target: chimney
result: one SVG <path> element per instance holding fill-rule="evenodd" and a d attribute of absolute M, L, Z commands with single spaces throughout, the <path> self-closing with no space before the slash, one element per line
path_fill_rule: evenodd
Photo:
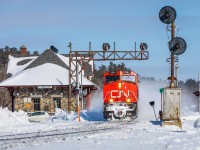
<path fill-rule="evenodd" d="M 20 47 L 20 55 L 25 57 L 27 54 L 27 47 L 23 45 Z"/>

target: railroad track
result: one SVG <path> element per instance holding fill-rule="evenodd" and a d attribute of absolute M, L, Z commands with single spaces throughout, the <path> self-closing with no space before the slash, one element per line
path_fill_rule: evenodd
<path fill-rule="evenodd" d="M 114 130 L 122 128 L 123 125 L 133 124 L 136 122 L 132 121 L 114 121 L 110 122 L 106 121 L 107 122 L 97 122 L 89 124 L 82 126 L 79 128 L 75 128 L 71 129 L 69 128 L 63 129 L 59 129 L 47 131 L 31 132 L 27 133 L 15 134 L 9 134 L 0 136 L 0 144 L 11 141 L 18 141 L 28 139 L 34 139 L 46 137 L 53 137 L 64 136 L 77 135 L 91 134 L 97 132 L 101 132 L 109 130 Z"/>
<path fill-rule="evenodd" d="M 20 137 L 18 137 L 12 136 L 8 138 L 9 137 L 1 138 L 0 139 L 0 143 L 4 141 L 9 142 L 7 141 L 12 141 L 27 139 L 33 139 L 45 137 L 51 137 L 65 135 L 65 136 L 72 135 L 82 135 L 86 133 L 94 133 L 99 131 L 103 131 L 112 129 L 113 130 L 117 128 L 115 128 L 111 127 L 113 128 L 106 128 L 89 130 L 85 130 L 65 132 L 57 133 L 53 132 L 41 133 L 43 134 L 39 133 L 30 135 L 32 134 L 25 135 L 27 134 L 23 134 L 23 137 L 22 135 L 18 134 L 18 136 L 20 135 Z"/>

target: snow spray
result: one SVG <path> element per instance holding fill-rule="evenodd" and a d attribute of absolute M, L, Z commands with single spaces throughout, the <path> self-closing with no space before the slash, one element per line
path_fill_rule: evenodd
<path fill-rule="evenodd" d="M 161 108 L 160 91 L 159 93 L 160 88 L 166 87 L 168 84 L 167 82 L 161 81 L 156 81 L 142 80 L 139 86 L 139 95 L 138 114 L 138 119 L 141 120 L 156 120 L 155 117 L 152 107 L 149 104 L 150 101 L 155 101 L 155 106 L 154 106 L 157 117 L 159 112 L 159 111 Z M 92 94 L 91 101 L 90 110 L 88 111 L 95 113 L 95 114 L 100 116 L 99 120 L 103 114 L 103 91 L 98 91 Z"/>
<path fill-rule="evenodd" d="M 153 110 L 149 103 L 149 102 L 154 101 L 155 101 L 155 107 L 154 105 L 156 116 L 159 116 L 159 112 L 161 109 L 161 99 L 160 88 L 164 88 L 170 85 L 169 84 L 167 81 L 145 80 L 146 79 L 142 80 L 141 79 L 141 83 L 139 85 L 139 94 L 138 113 L 138 120 L 148 120 L 146 121 L 152 120 L 156 120 Z M 187 113 L 191 111 L 197 111 L 198 107 L 198 100 L 196 100 L 194 94 L 187 92 L 186 88 L 184 87 L 182 91 L 181 108 L 181 112 L 183 113 Z M 103 117 L 103 91 L 96 91 L 98 92 L 94 92 L 91 98 L 90 112 L 96 115 L 96 119 L 97 117 L 97 115 L 101 121 Z"/>
<path fill-rule="evenodd" d="M 159 93 L 160 88 L 164 88 L 170 85 L 169 84 L 169 83 L 165 81 L 155 81 L 145 80 L 141 80 L 141 82 L 139 86 L 139 100 L 138 119 L 141 120 L 156 120 L 154 116 L 154 113 L 152 108 L 149 104 L 150 101 L 155 101 L 155 111 L 157 116 L 159 116 L 159 112 L 161 109 L 161 96 L 160 91 Z M 197 112 L 198 110 L 198 101 L 194 94 L 190 92 L 187 91 L 189 91 L 186 87 L 182 87 L 181 96 L 181 114 L 187 114 L 192 111 L 193 112 Z"/>
<path fill-rule="evenodd" d="M 104 121 L 105 119 L 103 117 L 103 91 L 99 90 L 99 91 L 94 92 L 91 97 L 90 106 L 89 112 L 87 112 L 87 114 L 89 117 L 91 121 Z"/>
<path fill-rule="evenodd" d="M 138 112 L 138 119 L 141 120 L 156 120 L 153 110 L 149 103 L 151 101 L 155 101 L 155 107 L 154 105 L 156 115 L 159 116 L 159 110 L 161 110 L 161 99 L 160 88 L 163 88 L 167 86 L 168 84 L 167 82 L 161 81 L 155 81 L 145 80 L 141 80 L 141 82 L 139 86 L 139 95 Z"/>
<path fill-rule="evenodd" d="M 198 112 L 198 99 L 192 92 L 188 92 L 191 90 L 189 90 L 185 87 L 184 86 L 182 90 L 181 105 L 181 113 L 184 114 L 188 114 L 190 112 Z"/>
<path fill-rule="evenodd" d="M 90 111 L 95 112 L 101 112 L 102 114 L 103 110 L 103 91 L 99 90 L 99 91 L 93 93 L 91 98 L 90 107 Z"/>

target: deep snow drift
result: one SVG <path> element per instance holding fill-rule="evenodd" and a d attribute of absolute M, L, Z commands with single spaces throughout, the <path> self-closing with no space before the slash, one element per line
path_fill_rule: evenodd
<path fill-rule="evenodd" d="M 60 122 L 78 122 L 78 114 L 77 112 L 73 112 L 69 113 L 63 110 L 57 108 L 56 111 L 55 115 L 51 116 L 46 120 L 43 121 L 43 123 Z M 80 113 L 80 120 L 81 122 L 86 121 L 106 121 L 103 119 L 102 112 L 88 111 L 85 110 Z"/>
<path fill-rule="evenodd" d="M 0 106 L 0 127 L 3 126 L 21 125 L 26 124 L 30 124 L 29 120 L 28 122 L 28 117 L 26 112 L 21 111 L 21 110 L 17 112 L 12 112 L 10 111 L 6 108 L 1 108 Z"/>

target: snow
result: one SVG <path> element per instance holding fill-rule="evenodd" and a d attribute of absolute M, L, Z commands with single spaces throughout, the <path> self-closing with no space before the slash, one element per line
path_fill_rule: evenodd
<path fill-rule="evenodd" d="M 154 101 L 155 101 L 155 110 L 157 118 L 159 117 L 158 113 L 161 108 L 161 101 L 160 99 L 161 95 L 159 91 L 160 91 L 160 88 L 163 88 L 167 86 L 169 84 L 166 82 L 160 82 L 154 81 L 142 80 L 139 86 L 139 105 L 138 115 L 140 120 L 156 120 L 155 117 L 153 110 L 154 109 L 150 106 L 149 102 Z"/>
<path fill-rule="evenodd" d="M 0 83 L 0 86 L 6 87 L 9 86 L 44 86 L 65 85 L 69 85 L 69 78 L 68 80 L 69 74 L 69 70 L 55 64 L 47 63 L 44 64 L 36 67 L 24 70 L 25 68 L 37 58 L 37 56 L 31 57 L 26 57 L 16 58 L 12 56 L 9 56 L 9 59 L 7 73 L 12 73 L 12 77 L 9 78 Z M 92 85 L 96 87 L 96 89 L 99 89 L 99 87 L 83 76 L 82 79 L 82 84 L 85 85 Z M 56 54 L 68 67 L 69 62 L 69 58 L 61 55 L 60 54 Z M 18 66 L 17 64 L 20 60 L 21 61 L 27 59 L 34 59 L 32 60 L 26 64 Z M 79 73 L 79 81 L 81 81 L 81 76 Z M 72 70 L 74 70 L 74 65 L 72 65 Z M 75 81 L 73 80 L 73 78 L 71 82 Z M 80 66 L 79 69 L 80 71 Z"/>
<path fill-rule="evenodd" d="M 0 124 L 0 128 L 4 126 L 10 126 L 17 125 L 30 124 L 28 120 L 28 118 L 27 113 L 24 112 L 20 110 L 21 111 L 15 112 L 13 113 L 6 108 L 2 109 L 4 108 L 0 107 L 0 117 L 1 119 Z"/>
<path fill-rule="evenodd" d="M 65 111 L 58 108 L 56 108 L 56 112 L 54 116 L 52 116 L 48 119 L 44 121 L 44 123 L 53 122 L 59 122 L 74 121 L 78 121 L 78 114 L 75 112 L 73 112 L 69 113 Z M 85 113 L 81 113 L 81 121 L 84 121 L 84 118 L 83 120 L 82 115 Z"/>
<path fill-rule="evenodd" d="M 51 116 L 46 120 L 43 121 L 43 123 L 60 122 L 74 122 L 72 121 L 78 122 L 78 114 L 77 112 L 73 112 L 73 111 L 69 113 L 68 112 L 58 108 L 56 108 L 56 112 L 55 115 Z M 103 115 L 102 112 L 95 111 L 91 110 L 89 111 L 83 110 L 80 114 L 80 118 L 81 122 L 84 121 L 106 121 L 103 119 Z"/>
<path fill-rule="evenodd" d="M 10 55 L 9 56 L 9 60 L 8 64 L 7 73 L 11 73 L 12 75 L 13 76 L 18 73 L 22 71 L 24 69 L 37 58 L 37 56 L 27 57 L 23 57 L 17 58 Z M 25 59 L 32 59 L 31 61 L 23 65 L 17 65 L 17 63 L 23 60 L 27 60 Z"/>
<path fill-rule="evenodd" d="M 161 127 L 159 121 L 153 121 L 151 120 L 147 121 L 143 120 L 125 121 L 117 121 L 117 120 L 108 122 L 101 118 L 102 112 L 100 111 L 81 111 L 81 122 L 78 122 L 76 112 L 69 113 L 57 108 L 55 115 L 40 123 L 28 123 L 23 111 L 13 113 L 5 109 L 0 108 L 0 112 L 1 118 L 4 118 L 4 120 L 1 119 L 0 130 L 0 150 L 8 149 L 29 150 L 42 150 L 49 149 L 47 150 L 62 149 L 83 149 L 81 150 L 90 149 L 104 150 L 117 149 L 115 150 L 124 149 L 139 149 L 143 150 L 150 149 L 148 150 L 163 149 L 200 149 L 200 130 L 194 126 L 196 119 L 200 117 L 199 113 L 191 112 L 183 116 L 183 130 L 175 126 L 167 126 Z M 17 120 L 9 121 L 11 117 Z"/>
<path fill-rule="evenodd" d="M 69 81 L 67 77 L 69 76 L 68 73 L 69 73 L 68 70 L 60 66 L 53 64 L 49 63 L 45 63 L 45 64 L 29 69 L 24 70 L 21 72 L 12 77 L 11 77 L 4 81 L 0 83 L 0 86 L 30 86 L 30 85 L 34 86 L 43 85 L 48 85 L 69 85 Z M 83 76 L 82 81 L 83 85 L 96 85 L 84 77 Z M 80 75 L 79 78 L 81 78 Z"/>
<path fill-rule="evenodd" d="M 69 64 L 69 57 L 66 57 L 62 55 L 56 53 L 56 54 L 61 60 L 67 64 Z M 89 63 L 91 66 L 93 70 L 93 60 L 90 60 Z M 75 66 L 72 65 L 71 67 L 73 68 Z M 77 59 L 80 59 L 80 57 L 77 57 Z M 89 56 L 88 58 L 86 57 L 85 59 L 89 59 Z M 75 65 L 75 63 L 77 62 L 73 61 Z"/>
<path fill-rule="evenodd" d="M 7 149 L 28 150 L 51 150 L 58 149 L 86 150 L 90 149 L 105 150 L 137 149 L 144 150 L 163 150 L 167 149 L 174 150 L 184 149 L 187 150 L 200 149 L 200 114 L 197 112 L 184 110 L 181 114 L 181 117 L 183 125 L 182 129 L 176 126 L 165 126 L 161 127 L 161 122 L 155 119 L 152 107 L 149 104 L 150 101 L 155 100 L 155 108 L 157 116 L 160 108 L 160 96 L 159 89 L 166 86 L 166 82 L 155 83 L 148 81 L 142 81 L 140 88 L 139 118 L 135 120 L 127 120 L 119 121 L 121 120 L 108 121 L 104 120 L 102 112 L 103 107 L 102 96 L 102 91 L 99 91 L 93 94 L 91 101 L 90 111 L 83 110 L 80 115 L 81 119 L 79 123 L 77 112 L 73 112 L 69 113 L 60 109 L 56 109 L 55 115 L 51 116 L 46 120 L 40 123 L 32 123 L 28 122 L 26 113 L 22 111 L 12 113 L 7 109 L 0 108 L 0 149 L 3 150 Z M 183 109 L 185 107 L 194 108 L 194 102 L 188 103 L 190 102 L 182 104 Z"/>

